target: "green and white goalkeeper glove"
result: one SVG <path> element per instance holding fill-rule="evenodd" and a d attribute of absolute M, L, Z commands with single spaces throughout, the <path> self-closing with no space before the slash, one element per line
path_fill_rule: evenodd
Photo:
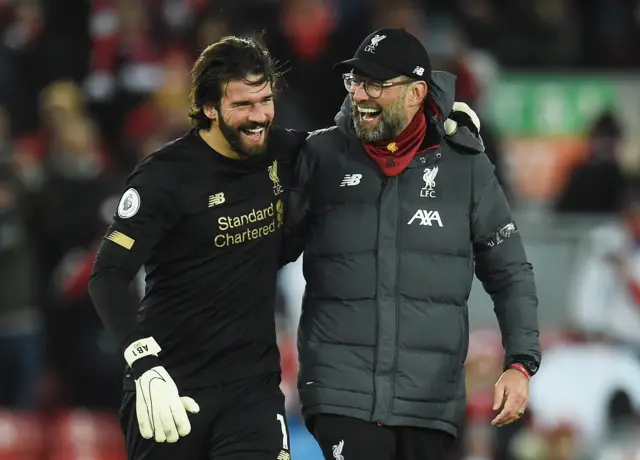
<path fill-rule="evenodd" d="M 197 403 L 190 397 L 180 397 L 178 389 L 172 378 L 161 364 L 157 354 L 162 350 L 157 342 L 151 337 L 138 340 L 127 347 L 123 355 L 134 373 L 136 389 L 136 410 L 140 433 L 144 439 L 154 438 L 156 442 L 162 442 L 175 443 L 181 437 L 187 436 L 191 430 L 191 425 L 187 412 L 197 414 L 200 409 Z"/>

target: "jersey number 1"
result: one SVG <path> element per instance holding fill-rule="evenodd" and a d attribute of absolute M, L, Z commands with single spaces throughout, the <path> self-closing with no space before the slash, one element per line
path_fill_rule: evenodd
<path fill-rule="evenodd" d="M 287 429 L 285 419 L 283 415 L 279 414 L 277 414 L 277 420 L 280 422 L 282 434 L 282 448 L 286 450 L 289 450 L 288 442 Z"/>

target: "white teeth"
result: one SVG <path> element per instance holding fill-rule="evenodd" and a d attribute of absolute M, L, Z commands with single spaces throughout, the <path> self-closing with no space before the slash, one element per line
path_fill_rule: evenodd
<path fill-rule="evenodd" d="M 359 113 L 375 113 L 380 111 L 378 109 L 359 107 L 357 107 Z"/>
<path fill-rule="evenodd" d="M 257 128 L 253 129 L 249 129 L 245 130 L 253 133 L 260 133 L 262 132 L 264 128 Z"/>

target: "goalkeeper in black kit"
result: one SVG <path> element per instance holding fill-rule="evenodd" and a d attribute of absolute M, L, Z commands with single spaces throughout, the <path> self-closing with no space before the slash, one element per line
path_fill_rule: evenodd
<path fill-rule="evenodd" d="M 194 66 L 191 117 L 195 128 L 142 161 L 129 177 L 116 214 L 98 253 L 88 290 L 104 324 L 119 342 L 127 364 L 121 413 L 129 460 L 199 460 L 212 458 L 230 460 L 288 460 L 290 456 L 283 395 L 280 389 L 280 359 L 275 335 L 274 302 L 283 218 L 290 171 L 307 134 L 270 127 L 274 114 L 274 92 L 279 76 L 267 51 L 254 41 L 230 36 L 204 50 Z M 143 264 L 146 272 L 146 290 L 138 313 L 128 310 L 126 297 L 129 283 Z"/>

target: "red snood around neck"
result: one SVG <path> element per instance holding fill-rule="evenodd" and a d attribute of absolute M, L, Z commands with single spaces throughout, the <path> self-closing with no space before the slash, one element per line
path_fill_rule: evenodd
<path fill-rule="evenodd" d="M 368 155 L 377 163 L 383 173 L 388 176 L 394 176 L 398 175 L 407 168 L 419 150 L 423 142 L 426 132 L 426 118 L 423 111 L 419 111 L 404 131 L 391 142 L 369 143 L 363 142 L 363 146 Z"/>

